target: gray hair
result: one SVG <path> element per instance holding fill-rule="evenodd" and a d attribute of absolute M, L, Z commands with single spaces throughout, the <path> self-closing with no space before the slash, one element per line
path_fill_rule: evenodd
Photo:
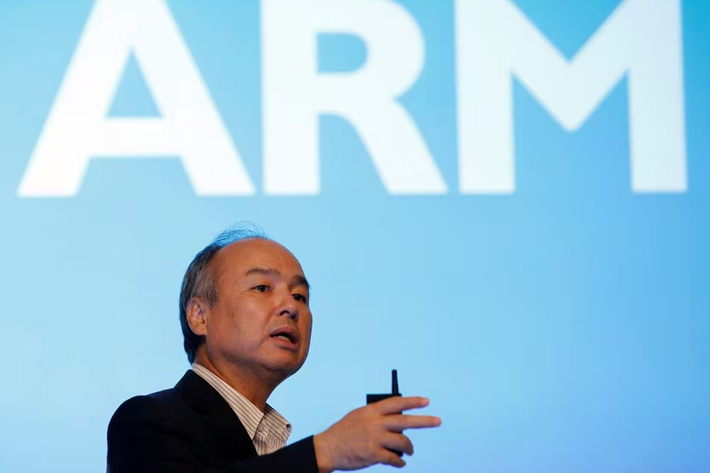
<path fill-rule="evenodd" d="M 222 232 L 206 247 L 197 254 L 188 267 L 183 279 L 180 293 L 179 304 L 180 322 L 184 340 L 184 349 L 190 363 L 194 362 L 197 349 L 204 341 L 204 337 L 193 332 L 187 320 L 187 307 L 190 300 L 195 297 L 199 297 L 211 306 L 217 303 L 219 296 L 212 261 L 217 252 L 229 244 L 245 239 L 254 238 L 269 239 L 261 228 L 252 224 L 240 224 Z"/>

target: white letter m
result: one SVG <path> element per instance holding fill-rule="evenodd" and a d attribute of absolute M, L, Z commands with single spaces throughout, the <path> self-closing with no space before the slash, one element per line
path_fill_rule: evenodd
<path fill-rule="evenodd" d="M 569 62 L 509 0 L 458 0 L 456 4 L 456 22 L 458 71 L 460 190 L 465 193 L 512 193 L 515 188 L 512 90 L 513 74 L 567 131 L 576 131 L 624 76 L 628 75 L 631 186 L 634 192 L 684 192 L 686 188 L 686 163 L 680 7 L 679 0 L 625 0 Z"/>

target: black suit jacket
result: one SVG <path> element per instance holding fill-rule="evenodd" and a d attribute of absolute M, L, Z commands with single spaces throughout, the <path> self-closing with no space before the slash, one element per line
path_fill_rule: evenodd
<path fill-rule="evenodd" d="M 183 377 L 174 388 L 149 395 L 131 398 L 120 406 L 112 417 L 108 429 L 107 472 L 112 473 L 172 472 L 177 473 L 256 473 L 277 472 L 318 473 L 312 437 L 308 437 L 271 454 L 258 456 L 251 439 L 236 415 L 225 400 L 206 381 L 190 370 Z"/>

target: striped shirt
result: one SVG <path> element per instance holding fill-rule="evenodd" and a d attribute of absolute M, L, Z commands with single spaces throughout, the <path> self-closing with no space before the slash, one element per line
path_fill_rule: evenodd
<path fill-rule="evenodd" d="M 291 433 L 292 427 L 288 421 L 277 411 L 267 404 L 263 412 L 223 380 L 206 368 L 194 362 L 192 366 L 193 371 L 211 385 L 225 400 L 236 414 L 252 440 L 258 455 L 272 453 L 284 447 Z"/>

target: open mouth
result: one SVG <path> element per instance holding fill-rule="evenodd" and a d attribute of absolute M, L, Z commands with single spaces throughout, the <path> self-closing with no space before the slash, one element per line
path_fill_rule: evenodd
<path fill-rule="evenodd" d="M 288 329 L 280 329 L 271 334 L 271 338 L 276 338 L 287 342 L 294 345 L 298 343 L 298 337 L 295 331 Z"/>

